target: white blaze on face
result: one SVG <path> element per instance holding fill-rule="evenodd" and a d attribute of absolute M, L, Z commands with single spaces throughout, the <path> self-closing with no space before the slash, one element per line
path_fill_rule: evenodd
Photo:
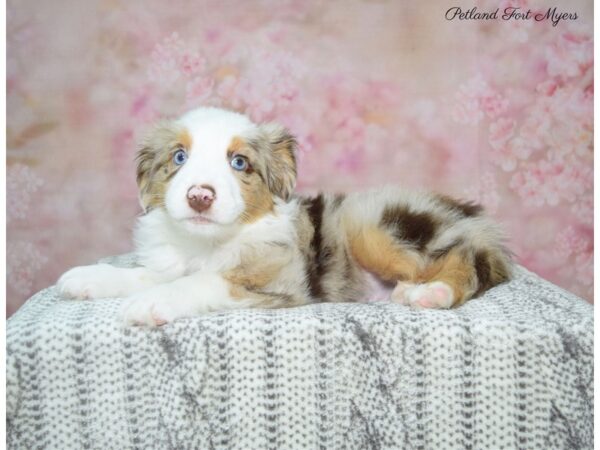
<path fill-rule="evenodd" d="M 166 210 L 170 216 L 189 230 L 210 232 L 212 228 L 235 223 L 245 209 L 245 205 L 239 183 L 234 174 L 227 157 L 227 151 L 234 137 L 250 132 L 256 127 L 247 117 L 233 112 L 210 108 L 204 108 L 188 112 L 176 122 L 185 127 L 191 138 L 192 144 L 186 161 L 171 180 L 166 190 L 165 201 Z M 210 186 L 215 191 L 215 199 L 207 210 L 199 213 L 190 207 L 187 196 L 188 192 L 193 186 Z M 217 225 L 198 225 L 189 220 L 199 216 Z"/>

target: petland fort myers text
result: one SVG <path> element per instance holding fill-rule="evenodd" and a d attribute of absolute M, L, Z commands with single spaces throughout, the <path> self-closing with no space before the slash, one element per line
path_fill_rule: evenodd
<path fill-rule="evenodd" d="M 533 11 L 530 9 L 523 9 L 519 7 L 508 7 L 500 11 L 500 8 L 490 11 L 480 11 L 475 7 L 465 10 L 459 7 L 451 7 L 446 11 L 445 18 L 450 21 L 453 20 L 502 20 L 506 21 L 513 20 L 533 20 L 537 22 L 547 21 L 551 21 L 554 27 L 564 20 L 575 20 L 579 17 L 576 12 L 570 12 L 560 11 L 555 7 L 549 8 L 543 11 Z"/>

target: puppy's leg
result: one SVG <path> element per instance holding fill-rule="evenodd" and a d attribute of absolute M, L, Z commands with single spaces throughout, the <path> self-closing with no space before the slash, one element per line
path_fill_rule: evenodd
<path fill-rule="evenodd" d="M 397 283 L 391 297 L 392 301 L 418 308 L 448 308 L 463 301 L 474 292 L 473 283 L 474 269 L 471 261 L 462 258 L 457 254 L 450 254 L 445 258 L 441 259 L 436 265 L 425 268 L 424 258 L 421 254 L 408 246 L 404 246 L 387 232 L 379 227 L 362 227 L 359 231 L 349 235 L 349 243 L 352 255 L 361 267 L 386 281 Z"/>
<path fill-rule="evenodd" d="M 240 285 L 233 284 L 219 274 L 203 273 L 197 273 L 178 279 L 170 283 L 159 285 L 137 293 L 125 300 L 121 312 L 124 323 L 128 325 L 138 325 L 159 326 L 179 318 L 195 316 L 214 311 L 255 307 L 269 307 L 292 306 L 301 302 L 294 302 L 289 295 L 247 288 Z"/>
<path fill-rule="evenodd" d="M 422 256 L 417 252 L 407 247 L 404 247 L 384 230 L 376 226 L 366 226 L 348 234 L 348 240 L 350 251 L 355 261 L 364 269 L 374 274 L 385 281 L 396 282 L 408 287 L 414 283 L 424 264 Z"/>
<path fill-rule="evenodd" d="M 77 299 L 87 299 L 124 297 L 157 284 L 173 280 L 173 275 L 154 272 L 144 267 L 126 268 L 121 268 L 106 264 L 93 265 L 76 267 L 63 274 L 57 282 L 57 289 L 62 297 Z"/>
<path fill-rule="evenodd" d="M 392 300 L 418 308 L 448 308 L 462 304 L 468 299 L 472 297 L 477 288 L 477 278 L 473 261 L 467 251 L 455 250 L 429 265 L 418 277 L 419 284 L 407 285 L 399 283 L 392 295 Z"/>
<path fill-rule="evenodd" d="M 444 256 L 433 261 L 417 278 L 419 284 L 411 285 L 398 284 L 392 296 L 395 301 L 419 308 L 448 308 L 461 305 L 466 301 L 483 293 L 489 289 L 509 279 L 511 274 L 510 260 L 501 248 L 467 248 L 454 249 Z"/>
<path fill-rule="evenodd" d="M 452 251 L 432 264 L 421 274 L 420 279 L 423 283 L 405 293 L 405 298 L 422 308 L 448 308 L 460 305 L 473 296 L 479 285 L 472 255 L 466 249 Z"/>

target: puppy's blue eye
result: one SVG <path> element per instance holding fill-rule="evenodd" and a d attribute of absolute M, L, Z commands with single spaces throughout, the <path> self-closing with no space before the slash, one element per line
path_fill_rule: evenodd
<path fill-rule="evenodd" d="M 174 164 L 178 165 L 182 165 L 186 162 L 188 157 L 186 151 L 182 149 L 178 149 L 173 156 L 173 160 Z"/>
<path fill-rule="evenodd" d="M 232 158 L 230 164 L 233 169 L 239 171 L 243 171 L 247 169 L 248 167 L 248 163 L 247 161 L 244 157 L 240 156 L 234 156 L 236 157 Z"/>

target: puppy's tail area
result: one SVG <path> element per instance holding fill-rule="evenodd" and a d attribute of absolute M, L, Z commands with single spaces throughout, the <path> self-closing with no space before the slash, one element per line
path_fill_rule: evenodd
<path fill-rule="evenodd" d="M 471 298 L 479 296 L 489 289 L 509 280 L 512 276 L 514 267 L 513 255 L 504 244 L 505 238 L 501 230 L 485 217 L 470 219 L 462 223 L 464 233 L 450 246 L 434 249 L 430 254 L 432 263 L 426 270 L 423 278 L 434 279 L 438 278 L 461 279 L 462 294 L 458 297 L 460 303 Z"/>
<path fill-rule="evenodd" d="M 513 254 L 503 245 L 499 243 L 496 245 L 485 247 L 475 247 L 473 250 L 473 263 L 477 279 L 477 288 L 472 297 L 477 297 L 489 289 L 502 283 L 509 280 L 513 274 Z"/>

